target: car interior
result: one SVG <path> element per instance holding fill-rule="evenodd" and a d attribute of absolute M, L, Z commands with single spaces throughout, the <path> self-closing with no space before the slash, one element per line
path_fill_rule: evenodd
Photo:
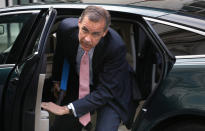
<path fill-rule="evenodd" d="M 129 21 L 126 19 L 112 18 L 112 22 L 111 27 L 119 33 L 124 41 L 126 45 L 127 49 L 127 55 L 126 57 L 128 62 L 132 67 L 136 74 L 136 80 L 138 84 L 138 87 L 140 91 L 142 96 L 140 100 L 145 100 L 152 91 L 157 87 L 160 82 L 162 78 L 163 72 L 163 65 L 164 67 L 163 61 L 164 59 L 160 50 L 154 43 L 152 39 L 145 30 L 142 25 L 137 22 Z M 37 87 L 40 92 L 37 93 L 43 92 L 42 101 L 51 101 L 55 102 L 56 101 L 53 95 L 51 76 L 52 78 L 52 72 L 53 58 L 55 50 L 57 44 L 56 35 L 59 23 L 64 19 L 71 16 L 67 16 L 65 17 L 57 17 L 51 30 L 47 41 L 45 54 L 46 62 L 46 68 L 45 81 L 39 83 L 41 86 L 41 88 Z M 40 112 L 41 120 L 50 119 L 47 121 L 47 125 L 52 126 L 52 123 L 55 117 L 54 115 L 46 113 L 43 109 L 35 115 L 39 117 Z M 92 131 L 94 129 L 96 114 L 92 115 Z M 36 108 L 42 102 L 40 98 L 37 103 Z M 47 130 L 48 128 L 44 126 L 40 128 L 43 130 Z M 120 126 L 124 129 L 126 127 Z"/>

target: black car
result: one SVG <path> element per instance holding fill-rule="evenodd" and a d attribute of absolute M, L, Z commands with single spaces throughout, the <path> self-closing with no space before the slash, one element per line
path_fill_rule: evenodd
<path fill-rule="evenodd" d="M 136 131 L 155 131 L 184 130 L 192 129 L 200 131 L 205 130 L 205 81 L 204 72 L 205 64 L 205 50 L 204 46 L 205 38 L 205 22 L 204 18 L 191 16 L 184 13 L 168 10 L 136 6 L 108 5 L 99 5 L 110 11 L 112 18 L 112 23 L 111 27 L 117 31 L 121 36 L 126 44 L 127 50 L 127 59 L 129 63 L 133 68 L 136 74 L 137 78 L 138 87 L 141 92 L 141 104 L 136 112 L 137 116 L 134 122 L 131 130 Z M 82 11 L 89 4 L 52 4 L 48 5 L 43 5 L 23 6 L 0 9 L 0 121 L 0 131 L 34 131 L 48 130 L 48 119 L 52 124 L 52 118 L 48 116 L 47 112 L 41 111 L 40 104 L 42 99 L 51 100 L 47 89 L 50 85 L 49 80 L 51 77 L 51 73 L 53 61 L 53 57 L 56 45 L 56 33 L 59 24 L 63 19 L 71 17 L 78 18 Z"/>

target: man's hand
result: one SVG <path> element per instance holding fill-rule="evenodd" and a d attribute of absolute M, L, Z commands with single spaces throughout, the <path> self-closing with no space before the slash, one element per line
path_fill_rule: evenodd
<path fill-rule="evenodd" d="M 60 91 L 60 82 L 59 81 L 55 81 L 54 83 L 53 81 L 53 90 L 54 96 L 57 100 L 58 99 Z"/>
<path fill-rule="evenodd" d="M 41 105 L 42 108 L 56 115 L 63 115 L 71 113 L 70 112 L 70 111 L 67 106 L 60 106 L 55 104 L 51 102 L 42 102 Z"/>

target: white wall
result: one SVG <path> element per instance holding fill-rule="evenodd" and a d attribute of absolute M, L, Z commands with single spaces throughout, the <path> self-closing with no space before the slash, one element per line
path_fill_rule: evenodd
<path fill-rule="evenodd" d="M 4 8 L 6 5 L 5 0 L 0 0 L 0 8 Z"/>
<path fill-rule="evenodd" d="M 0 0 L 0 8 L 5 8 L 6 6 L 6 0 Z M 8 0 L 8 4 L 10 4 L 7 6 L 12 6 L 13 4 L 13 0 Z"/>

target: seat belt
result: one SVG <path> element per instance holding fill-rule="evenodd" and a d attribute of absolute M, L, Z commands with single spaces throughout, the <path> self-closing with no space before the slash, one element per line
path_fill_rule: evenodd
<path fill-rule="evenodd" d="M 70 66 L 67 60 L 65 58 L 64 61 L 62 73 L 60 87 L 60 93 L 57 101 L 56 104 L 60 105 L 62 100 L 63 100 L 64 95 L 67 89 L 68 80 L 69 76 L 69 72 Z"/>

